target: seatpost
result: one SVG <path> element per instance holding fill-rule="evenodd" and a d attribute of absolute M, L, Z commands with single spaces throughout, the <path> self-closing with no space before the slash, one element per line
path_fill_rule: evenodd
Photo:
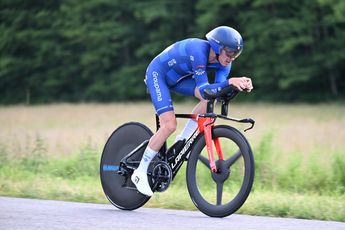
<path fill-rule="evenodd" d="M 229 100 L 224 100 L 223 102 L 222 100 L 221 113 L 223 116 L 227 116 L 228 114 L 228 106 Z"/>
<path fill-rule="evenodd" d="M 214 109 L 214 99 L 210 100 L 207 102 L 207 109 L 206 113 L 213 113 Z"/>
<path fill-rule="evenodd" d="M 166 156 L 166 154 L 167 146 L 165 141 L 164 143 L 160 150 L 159 151 L 165 158 Z M 156 113 L 155 115 L 156 125 L 156 132 L 158 131 L 160 127 L 160 122 L 159 117 Z"/>

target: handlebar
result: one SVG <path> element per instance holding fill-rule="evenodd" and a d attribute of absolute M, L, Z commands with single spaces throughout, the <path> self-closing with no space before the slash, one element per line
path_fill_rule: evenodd
<path fill-rule="evenodd" d="M 229 85 L 224 88 L 218 92 L 212 92 L 211 90 L 207 89 L 204 90 L 204 98 L 208 100 L 207 105 L 207 109 L 206 114 L 198 115 L 201 117 L 209 117 L 214 118 L 214 119 L 218 117 L 227 120 L 243 123 L 250 123 L 251 125 L 250 127 L 244 130 L 245 131 L 252 129 L 254 126 L 255 122 L 252 118 L 239 119 L 231 117 L 227 117 L 228 115 L 228 107 L 229 101 L 236 97 L 240 91 L 235 86 L 231 85 Z M 216 99 L 222 103 L 221 111 L 221 115 L 220 115 L 213 113 L 215 99 Z"/>
<path fill-rule="evenodd" d="M 227 86 L 218 92 L 214 92 L 209 89 L 205 89 L 204 92 L 205 99 L 210 100 L 214 100 L 218 98 L 219 99 L 229 101 L 235 97 L 237 96 L 237 95 L 240 91 L 235 86 L 231 85 L 230 85 L 228 86 Z"/>
<path fill-rule="evenodd" d="M 236 87 L 232 85 L 229 85 L 227 86 L 218 92 L 213 92 L 209 89 L 205 89 L 204 92 L 204 98 L 208 100 L 207 107 L 207 113 L 213 113 L 214 101 L 216 99 L 222 103 L 222 107 L 221 112 L 222 115 L 227 116 L 228 112 L 228 104 L 230 101 L 231 100 L 237 96 L 240 91 Z"/>

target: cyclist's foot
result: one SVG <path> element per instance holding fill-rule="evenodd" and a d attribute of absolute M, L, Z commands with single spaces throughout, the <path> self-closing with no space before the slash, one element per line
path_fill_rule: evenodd
<path fill-rule="evenodd" d="M 136 186 L 139 192 L 143 194 L 148 196 L 152 196 L 153 194 L 153 193 L 150 186 L 148 182 L 148 178 L 146 172 L 142 172 L 137 170 L 135 170 L 132 175 L 131 178 L 132 181 Z"/>

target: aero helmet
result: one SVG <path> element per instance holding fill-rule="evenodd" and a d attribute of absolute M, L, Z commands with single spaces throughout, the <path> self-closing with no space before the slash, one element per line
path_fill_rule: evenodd
<path fill-rule="evenodd" d="M 219 55 L 222 49 L 224 49 L 228 52 L 233 52 L 233 57 L 236 58 L 240 55 L 243 49 L 243 41 L 242 37 L 239 32 L 232 28 L 227 26 L 221 26 L 211 30 L 208 34 L 207 32 L 206 37 L 215 53 Z"/>

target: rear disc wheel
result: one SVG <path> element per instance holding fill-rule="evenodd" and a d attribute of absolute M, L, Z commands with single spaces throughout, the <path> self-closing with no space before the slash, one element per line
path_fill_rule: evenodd
<path fill-rule="evenodd" d="M 121 170 L 120 163 L 123 158 L 138 146 L 146 140 L 150 139 L 153 134 L 151 130 L 143 124 L 135 122 L 131 122 L 123 125 L 116 129 L 109 138 L 104 148 L 101 159 L 100 170 L 100 177 L 103 190 L 108 200 L 116 207 L 125 210 L 133 210 L 138 208 L 145 204 L 151 197 L 139 193 L 130 178 L 134 170 L 127 170 L 124 175 L 119 175 L 119 170 Z M 147 144 L 128 159 L 134 164 L 139 165 L 141 159 L 146 146 Z"/>

